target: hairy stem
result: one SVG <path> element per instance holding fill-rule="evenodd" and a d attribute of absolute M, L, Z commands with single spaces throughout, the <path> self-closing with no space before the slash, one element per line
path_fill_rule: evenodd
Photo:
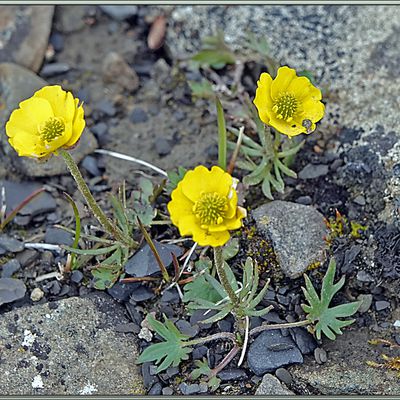
<path fill-rule="evenodd" d="M 234 343 L 236 344 L 236 338 L 234 334 L 230 332 L 220 332 L 215 334 L 191 340 L 183 343 L 184 346 L 191 346 L 215 340 L 223 339 L 224 340 L 230 340 Z"/>
<path fill-rule="evenodd" d="M 111 222 L 100 207 L 94 198 L 89 188 L 84 180 L 78 167 L 76 163 L 70 153 L 62 149 L 58 152 L 63 158 L 70 172 L 76 183 L 78 188 L 85 200 L 88 206 L 91 210 L 96 218 L 102 226 L 109 234 L 122 243 L 130 247 L 131 247 L 133 243 L 131 239 L 123 235 L 123 233 L 115 226 Z"/>
<path fill-rule="evenodd" d="M 265 330 L 281 329 L 288 328 L 292 328 L 304 326 L 308 325 L 312 322 L 308 320 L 302 320 L 304 321 L 300 321 L 291 323 L 274 324 L 270 325 L 268 324 L 264 324 L 258 327 L 253 328 L 249 333 L 249 336 L 256 334 Z"/>
<path fill-rule="evenodd" d="M 227 366 L 230 362 L 235 357 L 239 350 L 239 347 L 235 345 L 219 364 L 214 368 L 211 371 L 209 378 L 211 378 L 214 376 L 215 376 Z"/>

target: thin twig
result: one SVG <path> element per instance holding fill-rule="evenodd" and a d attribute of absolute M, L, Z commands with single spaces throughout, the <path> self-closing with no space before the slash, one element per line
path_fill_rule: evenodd
<path fill-rule="evenodd" d="M 115 158 L 122 159 L 128 161 L 134 162 L 141 165 L 145 166 L 155 171 L 164 176 L 168 177 L 168 176 L 167 172 L 158 167 L 157 167 L 150 163 L 133 157 L 128 155 L 116 152 L 103 149 L 98 149 L 94 152 L 101 154 L 108 155 Z"/>
<path fill-rule="evenodd" d="M 233 172 L 237 158 L 239 154 L 240 148 L 242 142 L 244 130 L 244 126 L 243 126 L 239 129 L 239 133 L 235 148 L 230 160 L 229 165 L 227 171 L 230 175 Z"/>
<path fill-rule="evenodd" d="M 245 318 L 246 322 L 245 335 L 242 350 L 240 358 L 238 363 L 238 367 L 240 367 L 242 363 L 243 363 L 247 348 L 249 336 L 249 318 L 247 315 Z"/>
<path fill-rule="evenodd" d="M 62 249 L 59 245 L 43 243 L 26 243 L 25 242 L 24 247 L 28 249 L 47 250 L 61 252 L 62 250 Z"/>
<path fill-rule="evenodd" d="M 53 272 L 52 272 L 39 276 L 35 279 L 35 282 L 40 282 L 44 280 L 55 278 L 58 280 L 61 280 L 62 278 L 62 274 L 59 272 L 55 271 Z"/>
<path fill-rule="evenodd" d="M 264 324 L 258 327 L 256 327 L 251 330 L 250 329 L 249 335 L 252 336 L 257 333 L 261 332 L 265 330 L 283 329 L 288 328 L 288 329 L 298 327 L 309 325 L 311 322 L 308 320 L 305 320 L 296 322 L 291 323 L 273 324 L 272 325 Z"/>

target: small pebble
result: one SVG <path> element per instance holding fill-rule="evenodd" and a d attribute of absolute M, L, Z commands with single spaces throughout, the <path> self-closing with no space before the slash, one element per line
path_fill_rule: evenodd
<path fill-rule="evenodd" d="M 375 308 L 378 312 L 386 309 L 390 307 L 390 303 L 387 301 L 376 301 L 375 304 Z"/>
<path fill-rule="evenodd" d="M 100 112 L 105 115 L 111 117 L 115 116 L 117 111 L 113 104 L 109 100 L 105 99 L 104 99 L 97 103 L 97 104 L 95 108 Z"/>
<path fill-rule="evenodd" d="M 289 371 L 284 368 L 278 368 L 275 372 L 276 377 L 282 382 L 286 384 L 286 385 L 290 385 L 292 382 L 292 377 Z"/>
<path fill-rule="evenodd" d="M 189 385 L 183 382 L 179 385 L 179 389 L 180 389 L 183 395 L 189 395 L 199 393 L 200 389 L 198 384 L 191 384 Z"/>
<path fill-rule="evenodd" d="M 322 364 L 326 362 L 327 360 L 327 354 L 325 350 L 321 348 L 316 348 L 314 351 L 314 355 L 315 359 L 318 364 Z"/>
<path fill-rule="evenodd" d="M 174 394 L 172 393 L 174 393 L 172 388 L 170 387 L 164 387 L 162 390 L 162 394 L 166 396 L 170 396 Z"/>
<path fill-rule="evenodd" d="M 354 199 L 353 198 L 353 202 L 361 206 L 365 206 L 366 204 L 366 200 L 364 196 L 360 195 L 358 196 Z"/>
<path fill-rule="evenodd" d="M 18 260 L 16 259 L 12 259 L 9 261 L 1 267 L 1 277 L 4 278 L 11 278 L 14 273 L 18 271 L 21 267 L 21 266 Z"/>
<path fill-rule="evenodd" d="M 146 111 L 141 108 L 135 108 L 132 112 L 130 116 L 130 121 L 133 123 L 143 123 L 148 121 L 148 117 Z"/>
<path fill-rule="evenodd" d="M 312 200 L 310 196 L 301 196 L 296 199 L 296 203 L 298 203 L 304 205 L 310 205 L 312 204 Z"/>
<path fill-rule="evenodd" d="M 157 381 L 151 388 L 148 393 L 148 395 L 160 395 L 162 392 L 162 385 L 158 382 Z"/>
<path fill-rule="evenodd" d="M 44 292 L 39 288 L 34 288 L 31 293 L 31 295 L 30 297 L 33 302 L 37 302 L 41 300 L 43 298 L 44 294 Z"/>
<path fill-rule="evenodd" d="M 165 156 L 171 153 L 172 147 L 170 141 L 164 138 L 157 138 L 155 142 L 155 147 L 156 151 L 159 156 Z"/>
<path fill-rule="evenodd" d="M 70 280 L 75 283 L 77 283 L 77 284 L 81 282 L 84 276 L 82 272 L 78 270 L 74 270 L 71 275 Z"/>
<path fill-rule="evenodd" d="M 56 62 L 57 63 L 53 63 L 45 64 L 40 73 L 40 74 L 43 78 L 47 78 L 66 73 L 70 70 L 70 66 L 68 64 L 64 63 L 60 63 Z"/>

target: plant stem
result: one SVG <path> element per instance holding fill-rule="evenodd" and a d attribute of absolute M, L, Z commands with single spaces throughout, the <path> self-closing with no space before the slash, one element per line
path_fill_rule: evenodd
<path fill-rule="evenodd" d="M 228 278 L 225 272 L 224 265 L 224 260 L 223 256 L 222 247 L 214 247 L 214 261 L 217 273 L 219 277 L 221 283 L 228 295 L 234 306 L 234 308 L 238 307 L 239 303 L 239 299 L 236 294 L 229 282 Z"/>
<path fill-rule="evenodd" d="M 222 339 L 225 340 L 225 339 L 230 340 L 236 344 L 236 338 L 234 334 L 230 332 L 220 332 L 215 334 L 200 338 L 191 340 L 183 343 L 184 346 L 193 346 L 198 344 L 205 343 L 210 341 Z"/>
<path fill-rule="evenodd" d="M 222 105 L 217 96 L 216 99 L 217 116 L 218 128 L 218 133 L 219 137 L 218 144 L 218 161 L 219 165 L 224 171 L 226 170 L 227 136 L 225 123 L 225 119 Z"/>
<path fill-rule="evenodd" d="M 211 370 L 211 372 L 209 376 L 209 378 L 212 378 L 214 376 L 215 376 L 227 366 L 232 360 L 235 357 L 239 350 L 239 347 L 235 345 L 230 351 L 224 358 L 221 362 L 221 363 Z"/>
<path fill-rule="evenodd" d="M 94 198 L 89 188 L 84 180 L 76 163 L 70 153 L 60 148 L 59 153 L 63 158 L 70 172 L 76 183 L 78 188 L 85 200 L 88 206 L 91 210 L 96 218 L 102 226 L 109 234 L 122 243 L 130 247 L 133 245 L 132 240 L 123 235 L 123 233 L 115 226 L 111 222 L 104 213 Z"/>
<path fill-rule="evenodd" d="M 295 322 L 291 323 L 273 324 L 272 325 L 264 324 L 258 327 L 253 328 L 249 333 L 249 337 L 257 333 L 261 332 L 265 330 L 272 330 L 277 329 L 292 328 L 304 326 L 309 325 L 311 322 L 308 320 L 304 320 L 302 321 Z"/>

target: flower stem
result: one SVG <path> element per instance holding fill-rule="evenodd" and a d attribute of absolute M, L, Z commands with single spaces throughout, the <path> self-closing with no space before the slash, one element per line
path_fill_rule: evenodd
<path fill-rule="evenodd" d="M 70 153 L 60 148 L 59 153 L 63 158 L 70 172 L 76 183 L 78 188 L 85 200 L 88 206 L 91 210 L 96 218 L 105 230 L 112 236 L 117 240 L 126 245 L 130 247 L 133 245 L 132 240 L 123 235 L 123 233 L 115 226 L 111 222 L 100 207 L 94 198 L 89 188 L 84 180 L 78 167 L 76 163 Z"/>
<path fill-rule="evenodd" d="M 214 247 L 214 261 L 217 273 L 219 277 L 221 283 L 228 295 L 234 306 L 234 308 L 238 307 L 239 303 L 239 298 L 238 298 L 229 281 L 224 268 L 224 260 L 223 256 L 222 247 Z"/>
<path fill-rule="evenodd" d="M 215 340 L 224 339 L 230 340 L 234 343 L 236 344 L 236 338 L 234 334 L 230 332 L 220 332 L 215 334 L 204 337 L 202 337 L 188 341 L 182 343 L 183 346 L 193 346 L 199 344 L 204 343 Z"/>
<path fill-rule="evenodd" d="M 258 327 L 253 328 L 249 333 L 249 337 L 255 334 L 263 331 L 266 330 L 283 329 L 299 327 L 308 325 L 312 322 L 308 320 L 303 320 L 301 321 L 289 323 L 275 324 L 270 325 L 266 324 L 264 324 Z"/>

